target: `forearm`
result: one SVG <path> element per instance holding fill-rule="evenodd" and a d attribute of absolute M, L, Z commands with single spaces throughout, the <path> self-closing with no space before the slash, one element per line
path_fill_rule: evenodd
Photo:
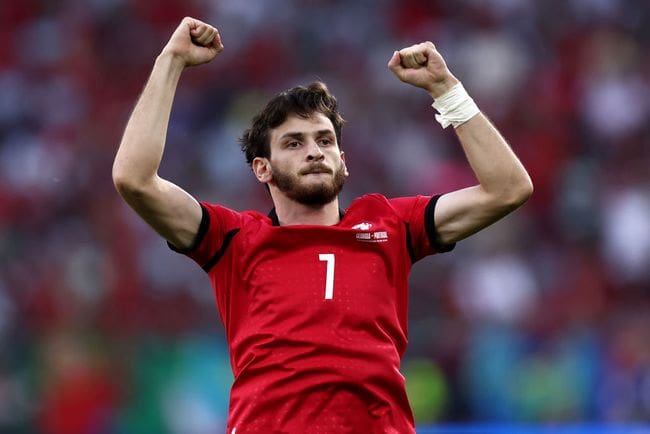
<path fill-rule="evenodd" d="M 113 166 L 113 178 L 117 186 L 126 185 L 136 187 L 141 187 L 150 183 L 155 179 L 163 154 L 169 120 L 173 101 L 179 79 L 184 66 L 170 55 L 161 54 L 156 60 L 153 69 L 146 85 L 130 117 L 124 132 Z"/>
<path fill-rule="evenodd" d="M 490 225 L 510 212 L 526 201 L 532 193 L 532 183 L 525 169 L 498 131 L 479 110 L 472 100 L 448 69 L 444 60 L 432 42 L 425 42 L 394 52 L 387 66 L 402 81 L 426 90 L 434 100 L 434 107 L 439 113 L 436 118 L 444 128 L 453 125 L 464 152 L 480 184 L 444 194 L 437 201 L 433 218 L 439 240 L 447 244 L 456 242 Z"/>
<path fill-rule="evenodd" d="M 479 113 L 461 125 L 455 128 L 456 133 L 469 163 L 483 190 L 492 198 L 506 203 L 519 202 L 527 198 L 532 190 L 532 183 L 529 176 L 524 167 L 505 140 L 498 131 L 483 114 Z"/>

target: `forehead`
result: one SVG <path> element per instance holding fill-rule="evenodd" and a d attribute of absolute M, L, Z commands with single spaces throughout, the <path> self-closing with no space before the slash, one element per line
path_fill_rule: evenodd
<path fill-rule="evenodd" d="M 333 134 L 335 133 L 333 125 L 330 119 L 322 113 L 314 112 L 307 119 L 294 114 L 289 115 L 285 121 L 277 127 L 271 130 L 270 142 L 273 143 L 277 142 L 283 135 L 293 133 L 301 133 L 307 135 L 313 134 L 319 131 L 326 130 L 330 130 Z"/>

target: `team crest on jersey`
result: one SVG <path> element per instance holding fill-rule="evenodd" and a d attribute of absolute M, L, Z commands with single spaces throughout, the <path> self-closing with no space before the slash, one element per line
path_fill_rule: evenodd
<path fill-rule="evenodd" d="M 356 240 L 363 242 L 373 242 L 375 243 L 388 241 L 388 235 L 386 231 L 379 231 L 375 232 L 361 232 L 356 234 Z"/>
<path fill-rule="evenodd" d="M 375 243 L 380 242 L 384 242 L 388 241 L 388 235 L 386 231 L 380 231 L 370 232 L 369 230 L 373 227 L 373 223 L 365 222 L 366 221 L 353 225 L 352 229 L 363 231 L 355 234 L 356 240 L 362 242 L 371 242 Z"/>

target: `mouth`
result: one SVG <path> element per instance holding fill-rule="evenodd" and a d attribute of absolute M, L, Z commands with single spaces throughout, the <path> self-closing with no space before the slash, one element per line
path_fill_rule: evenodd
<path fill-rule="evenodd" d="M 301 175 L 320 174 L 332 174 L 332 172 L 329 168 L 322 166 L 314 166 L 316 167 L 311 167 L 304 170 L 300 172 Z"/>

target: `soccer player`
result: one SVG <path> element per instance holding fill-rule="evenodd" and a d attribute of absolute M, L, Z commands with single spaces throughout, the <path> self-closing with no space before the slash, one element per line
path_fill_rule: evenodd
<path fill-rule="evenodd" d="M 212 61 L 223 48 L 217 29 L 196 19 L 184 18 L 156 60 L 153 70 L 128 122 L 113 167 L 113 181 L 126 202 L 176 250 L 195 260 L 209 275 L 227 337 L 233 374 L 227 433 L 414 433 L 414 422 L 399 367 L 407 342 L 407 280 L 412 264 L 427 255 L 451 250 L 456 242 L 495 222 L 525 202 L 533 191 L 529 175 L 502 137 L 478 109 L 430 41 L 393 52 L 387 67 L 402 81 L 428 91 L 439 114 L 435 116 L 443 126 L 452 125 L 480 184 L 441 195 L 392 198 L 373 193 L 355 199 L 344 212 L 339 207 L 338 195 L 349 173 L 340 146 L 342 120 L 335 99 L 321 82 L 279 93 L 256 117 L 240 141 L 255 177 L 268 188 L 274 207 L 268 216 L 254 211 L 238 212 L 219 205 L 200 202 L 174 184 L 158 176 L 174 93 L 183 68 Z"/>

